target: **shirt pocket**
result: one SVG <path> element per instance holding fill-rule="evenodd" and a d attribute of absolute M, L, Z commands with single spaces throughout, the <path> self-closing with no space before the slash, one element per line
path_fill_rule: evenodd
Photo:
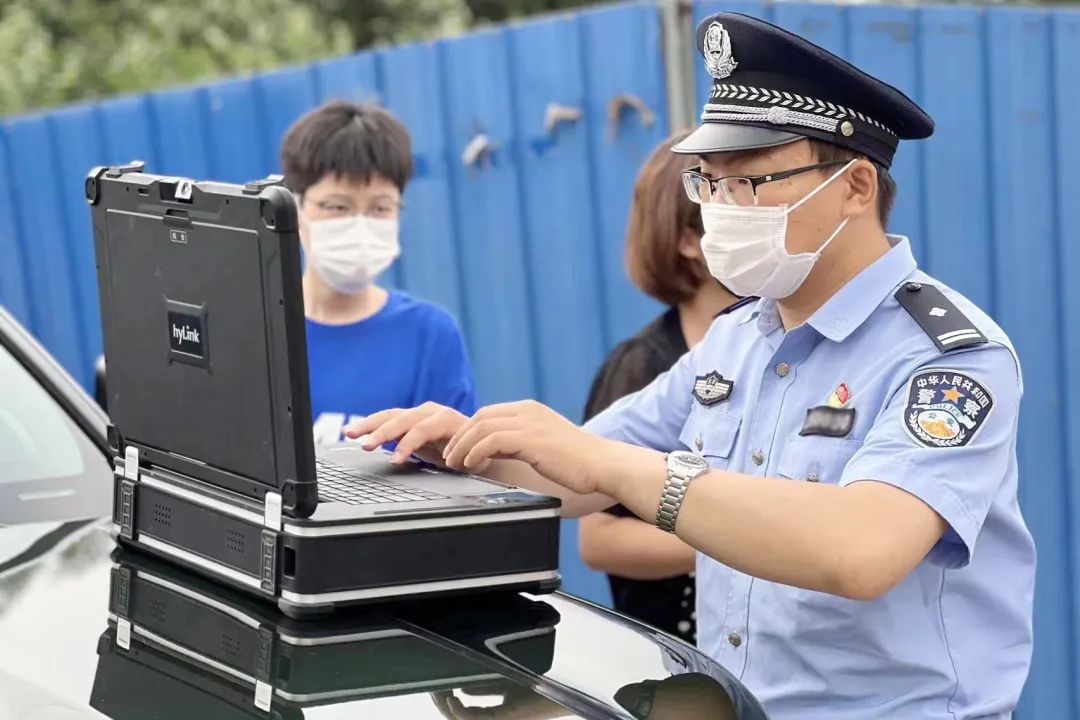
<path fill-rule="evenodd" d="M 786 478 L 794 480 L 837 484 L 842 476 L 844 468 L 858 450 L 863 444 L 861 440 L 820 436 L 796 436 L 786 443 L 777 466 L 777 473 Z"/>
<path fill-rule="evenodd" d="M 729 465 L 741 423 L 741 418 L 736 415 L 721 413 L 696 405 L 681 432 L 679 438 L 680 443 L 690 451 L 705 457 L 711 468 L 724 469 Z"/>

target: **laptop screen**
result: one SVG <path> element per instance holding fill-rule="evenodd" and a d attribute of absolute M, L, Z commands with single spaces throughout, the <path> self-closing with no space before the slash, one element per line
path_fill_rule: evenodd
<path fill-rule="evenodd" d="M 112 209 L 106 212 L 109 310 L 106 326 L 107 378 L 110 417 L 127 440 L 271 485 L 277 484 L 267 312 L 268 305 L 263 286 L 263 265 L 273 259 L 264 256 L 258 231 L 193 220 L 182 227 L 168 226 L 159 215 Z"/>

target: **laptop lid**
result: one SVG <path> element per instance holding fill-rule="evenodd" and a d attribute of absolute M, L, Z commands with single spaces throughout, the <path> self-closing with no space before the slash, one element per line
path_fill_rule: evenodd
<path fill-rule="evenodd" d="M 286 512 L 297 517 L 309 516 L 317 503 L 296 206 L 292 194 L 282 187 L 278 176 L 243 186 L 145 174 L 140 164 L 122 168 L 96 168 L 88 178 L 86 190 L 92 213 L 107 371 L 107 401 L 121 454 L 125 446 L 139 448 L 141 464 L 157 466 L 261 500 L 269 490 L 280 492 Z"/>

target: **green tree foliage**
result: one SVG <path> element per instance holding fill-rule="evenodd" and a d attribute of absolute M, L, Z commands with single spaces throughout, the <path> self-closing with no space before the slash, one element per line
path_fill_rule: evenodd
<path fill-rule="evenodd" d="M 465 0 L 307 0 L 308 4 L 316 8 L 320 14 L 343 22 L 351 31 L 355 48 L 365 48 L 374 45 L 385 44 L 457 34 L 473 25 L 473 17 Z"/>
<path fill-rule="evenodd" d="M 353 47 L 351 32 L 342 20 L 321 14 L 315 4 L 298 0 L 0 0 L 0 111 L 5 114 L 65 102 L 195 82 L 214 77 L 253 71 L 345 53 Z"/>
<path fill-rule="evenodd" d="M 340 55 L 357 48 L 456 34 L 476 25 L 497 22 L 534 13 L 568 9 L 604 0 L 0 0 L 0 114 L 6 115 L 63 103 L 185 84 Z"/>
<path fill-rule="evenodd" d="M 539 13 L 563 10 L 606 1 L 602 0 L 307 0 L 325 15 L 342 20 L 352 31 L 356 48 L 361 48 L 382 43 L 392 43 L 454 34 L 475 25 L 502 22 L 509 19 Z"/>
<path fill-rule="evenodd" d="M 597 4 L 606 0 L 465 0 L 475 21 L 500 22 L 513 18 L 527 15 L 572 9 L 586 5 Z"/>

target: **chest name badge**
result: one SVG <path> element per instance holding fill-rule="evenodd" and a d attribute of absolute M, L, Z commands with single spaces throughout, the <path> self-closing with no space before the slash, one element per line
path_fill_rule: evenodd
<path fill-rule="evenodd" d="M 963 373 L 950 370 L 934 369 L 918 373 L 910 379 L 903 421 L 907 432 L 917 443 L 930 447 L 957 447 L 966 445 L 972 440 L 992 410 L 994 401 L 988 390 L 972 377 Z"/>
<path fill-rule="evenodd" d="M 693 390 L 693 396 L 701 405 L 710 406 L 728 399 L 733 389 L 734 381 L 725 379 L 714 370 L 704 375 L 696 378 Z"/>
<path fill-rule="evenodd" d="M 826 405 L 808 408 L 804 424 L 799 434 L 803 436 L 816 435 L 839 438 L 848 436 L 854 427 L 855 413 L 855 408 L 839 408 Z"/>

